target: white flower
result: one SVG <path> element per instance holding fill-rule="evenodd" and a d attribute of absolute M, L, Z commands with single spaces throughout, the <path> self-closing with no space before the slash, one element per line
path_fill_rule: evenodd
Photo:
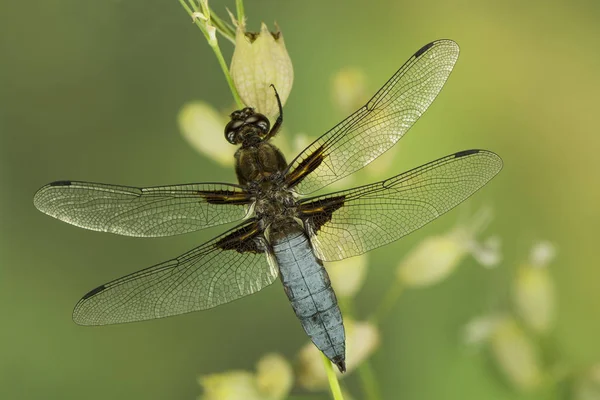
<path fill-rule="evenodd" d="M 210 105 L 204 102 L 198 101 L 186 104 L 180 111 L 178 115 L 178 125 L 185 139 L 198 151 L 224 166 L 232 166 L 234 162 L 234 153 L 236 148 L 227 142 L 224 138 L 224 128 L 228 120 Z"/>
<path fill-rule="evenodd" d="M 407 286 L 422 287 L 435 284 L 444 279 L 453 272 L 469 253 L 479 262 L 485 266 L 494 265 L 500 261 L 499 240 L 495 238 L 481 243 L 477 242 L 476 237 L 484 228 L 491 218 L 491 211 L 484 209 L 469 222 L 457 225 L 454 229 L 445 234 L 428 237 L 420 243 L 401 261 L 397 271 L 397 275 L 400 281 Z"/>
<path fill-rule="evenodd" d="M 204 390 L 204 394 L 199 398 L 202 400 L 281 400 L 287 397 L 291 389 L 293 382 L 293 376 L 291 367 L 287 361 L 282 357 L 276 354 L 268 354 L 258 362 L 256 374 L 244 371 L 232 371 L 219 374 L 213 374 L 200 377 L 199 382 Z"/>
<path fill-rule="evenodd" d="M 511 384 L 518 389 L 523 390 L 529 390 L 534 388 L 540 384 L 542 379 L 542 374 L 539 354 L 537 349 L 531 340 L 512 317 L 506 317 L 498 321 L 491 337 L 491 348 L 493 357 L 500 370 Z"/>
<path fill-rule="evenodd" d="M 270 118 L 277 116 L 279 112 L 274 92 L 270 85 L 274 85 L 281 99 L 282 104 L 285 104 L 291 90 L 293 82 L 293 69 L 290 57 L 287 52 L 281 32 L 271 33 L 263 22 L 260 33 L 248 33 L 243 25 L 237 27 L 235 48 L 232 58 L 230 71 L 237 90 L 244 103 Z"/>
<path fill-rule="evenodd" d="M 556 256 L 557 251 L 555 246 L 551 243 L 547 241 L 540 241 L 534 245 L 531 251 L 530 256 L 530 261 L 532 265 L 543 267 L 547 266 Z"/>
<path fill-rule="evenodd" d="M 325 265 L 331 281 L 332 286 L 337 296 L 344 297 L 353 297 L 361 288 L 366 276 L 367 268 L 367 255 L 359 255 L 361 256 L 352 257 L 341 261 L 333 262 L 326 262 Z"/>
<path fill-rule="evenodd" d="M 377 348 L 379 344 L 379 332 L 376 326 L 369 322 L 362 322 L 346 319 L 344 323 L 346 330 L 346 359 L 347 373 L 341 374 L 336 368 L 335 371 L 339 379 L 345 377 L 363 361 L 369 357 Z M 315 347 L 313 343 L 307 343 L 300 351 L 298 357 L 298 364 L 297 377 L 299 385 L 310 390 L 319 390 L 327 387 L 328 382 L 321 352 Z"/>
<path fill-rule="evenodd" d="M 547 243 L 543 242 L 536 245 L 532 251 L 529 263 L 524 264 L 518 268 L 516 277 L 513 284 L 513 300 L 518 313 L 525 323 L 533 330 L 538 333 L 547 333 L 551 328 L 555 319 L 556 301 L 556 295 L 553 280 L 546 265 L 553 257 L 555 252 L 553 247 Z"/>
<path fill-rule="evenodd" d="M 487 315 L 485 316 L 477 317 L 467 323 L 464 329 L 464 342 L 468 345 L 477 345 L 488 341 L 496 330 L 498 323 L 502 321 L 501 317 L 497 315 Z"/>

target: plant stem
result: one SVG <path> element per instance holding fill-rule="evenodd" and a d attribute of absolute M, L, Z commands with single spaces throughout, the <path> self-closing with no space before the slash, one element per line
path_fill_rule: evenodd
<path fill-rule="evenodd" d="M 244 9 L 243 0 L 236 0 L 236 12 L 239 26 L 241 27 L 244 26 L 245 20 L 245 13 Z"/>
<path fill-rule="evenodd" d="M 370 319 L 374 323 L 379 323 L 391 310 L 403 291 L 402 285 L 396 281 L 393 281 L 392 285 L 384 297 L 382 301 L 373 315 Z"/>
<path fill-rule="evenodd" d="M 369 360 L 364 360 L 358 368 L 359 378 L 360 378 L 364 393 L 367 400 L 380 400 L 381 396 L 378 384 L 372 367 Z"/>
<path fill-rule="evenodd" d="M 216 56 L 231 91 L 234 99 L 238 107 L 242 108 L 245 106 L 236 89 L 232 79 L 227 65 L 221 52 L 216 36 L 212 39 L 205 26 L 205 22 L 195 18 L 194 22 L 202 32 Z M 185 0 L 179 0 L 180 3 L 192 19 L 195 11 L 186 4 Z"/>
<path fill-rule="evenodd" d="M 242 108 L 246 106 L 240 97 L 235 86 L 227 65 L 219 48 L 218 44 L 214 45 L 211 45 L 224 74 L 238 108 Z"/>
<path fill-rule="evenodd" d="M 235 37 L 236 33 L 234 28 L 228 23 L 222 19 L 211 9 L 211 19 L 220 34 L 228 40 L 235 45 Z"/>
<path fill-rule="evenodd" d="M 321 354 L 322 356 L 329 383 L 330 389 L 334 400 L 343 400 L 343 395 L 342 397 L 341 389 L 332 365 L 331 361 L 323 354 Z"/>

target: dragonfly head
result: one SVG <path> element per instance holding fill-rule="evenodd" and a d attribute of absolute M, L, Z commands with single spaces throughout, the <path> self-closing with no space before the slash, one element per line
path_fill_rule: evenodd
<path fill-rule="evenodd" d="M 247 107 L 243 109 L 235 111 L 230 115 L 231 121 L 226 126 L 224 131 L 226 140 L 232 144 L 239 144 L 243 142 L 248 138 L 252 136 L 262 138 L 266 136 L 270 129 L 270 122 L 266 116 L 257 112 L 252 107 Z"/>

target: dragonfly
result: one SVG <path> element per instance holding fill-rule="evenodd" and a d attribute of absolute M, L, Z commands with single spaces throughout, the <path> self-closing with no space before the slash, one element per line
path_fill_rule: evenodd
<path fill-rule="evenodd" d="M 300 323 L 316 347 L 344 373 L 345 369 L 345 334 L 342 315 L 323 262 L 332 262 L 359 255 L 392 242 L 420 228 L 458 205 L 491 180 L 502 168 L 502 159 L 493 152 L 477 149 L 459 151 L 382 181 L 323 195 L 315 192 L 361 169 L 396 144 L 426 110 L 442 89 L 458 58 L 459 46 L 451 40 L 437 40 L 422 47 L 395 73 L 367 103 L 313 142 L 288 163 L 281 151 L 270 142 L 283 124 L 283 109 L 275 88 L 279 114 L 272 127 L 267 117 L 248 107 L 233 112 L 224 130 L 225 140 L 238 147 L 234 156 L 238 183 L 199 183 L 142 188 L 76 181 L 57 181 L 42 187 L 34 196 L 34 204 L 41 211 L 60 220 L 86 229 L 136 237 L 158 237 L 182 234 L 241 220 L 237 226 L 180 256 L 98 286 L 84 295 L 74 308 L 73 320 L 80 325 L 105 325 L 161 318 L 215 307 L 257 292 L 273 283 L 278 277 Z"/>

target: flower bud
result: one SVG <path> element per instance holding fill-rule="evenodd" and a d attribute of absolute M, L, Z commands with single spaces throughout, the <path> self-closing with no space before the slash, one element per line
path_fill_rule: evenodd
<path fill-rule="evenodd" d="M 469 254 L 485 266 L 493 265 L 500 261 L 499 242 L 496 238 L 481 243 L 477 242 L 476 237 L 491 218 L 491 211 L 485 209 L 480 212 L 469 222 L 460 224 L 447 233 L 427 238 L 417 245 L 401 262 L 397 271 L 397 275 L 400 282 L 408 286 L 417 287 L 422 287 L 436 284 L 451 274 L 465 258 Z"/>
<path fill-rule="evenodd" d="M 537 349 L 531 340 L 512 317 L 506 317 L 497 323 L 496 328 L 491 337 L 491 347 L 493 357 L 499 369 L 513 386 L 520 390 L 529 390 L 534 388 L 540 384 L 542 380 L 542 376 L 540 360 Z"/>
<path fill-rule="evenodd" d="M 281 32 L 270 33 L 263 22 L 260 33 L 252 33 L 246 32 L 244 26 L 237 26 L 235 49 L 232 58 L 230 71 L 236 88 L 241 98 L 246 105 L 271 118 L 277 116 L 279 112 L 274 91 L 269 85 L 274 84 L 280 97 L 282 104 L 285 104 L 291 90 L 293 81 L 293 69 L 290 57 L 287 52 Z"/>
<path fill-rule="evenodd" d="M 441 236 L 434 236 L 427 238 L 423 241 L 405 257 L 399 266 L 398 273 L 398 277 L 400 281 L 408 286 L 421 287 L 432 285 L 446 278 L 459 264 L 467 253 L 467 251 L 460 241 L 455 239 L 452 235 L 443 235 Z"/>
<path fill-rule="evenodd" d="M 291 389 L 293 381 L 292 369 L 289 363 L 282 356 L 275 354 L 268 354 L 258 362 L 256 374 L 244 371 L 232 371 L 224 373 L 207 375 L 199 378 L 199 382 L 204 390 L 204 395 L 199 399 L 206 400 L 282 400 L 287 397 Z"/>
<path fill-rule="evenodd" d="M 554 250 L 549 247 L 545 244 L 535 245 L 530 258 L 530 262 L 523 265 L 518 269 L 516 278 L 513 284 L 513 291 L 514 303 L 518 313 L 522 319 L 531 329 L 540 334 L 547 333 L 551 328 L 555 319 L 556 299 L 554 284 L 546 264 L 550 261 L 553 256 Z"/>
<path fill-rule="evenodd" d="M 224 373 L 208 375 L 199 378 L 199 382 L 205 393 L 199 398 L 203 400 L 262 400 L 261 396 L 257 389 L 254 375 L 248 372 L 242 371 L 232 371 Z"/>
<path fill-rule="evenodd" d="M 359 255 L 361 256 L 352 257 L 341 261 L 333 262 L 326 262 L 325 265 L 331 281 L 332 286 L 337 296 L 344 297 L 353 297 L 361 288 L 366 276 L 367 268 L 367 255 Z"/>
<path fill-rule="evenodd" d="M 265 399 L 282 399 L 286 398 L 292 388 L 293 380 L 293 372 L 290 363 L 281 356 L 277 354 L 267 354 L 258 362 L 256 380 L 259 391 L 263 394 Z"/>
<path fill-rule="evenodd" d="M 234 162 L 234 154 L 235 148 L 223 139 L 223 130 L 228 120 L 211 106 L 204 102 L 199 101 L 186 104 L 180 111 L 177 118 L 179 127 L 181 132 L 184 137 L 196 150 L 212 159 L 223 166 L 232 166 Z"/>
<path fill-rule="evenodd" d="M 339 378 L 345 377 L 376 350 L 379 344 L 379 332 L 376 326 L 369 322 L 360 322 L 347 319 L 344 322 L 347 334 L 346 347 L 347 373 L 342 375 L 336 368 L 335 372 Z M 311 343 L 307 343 L 300 351 L 298 357 L 298 364 L 297 377 L 299 385 L 309 390 L 319 390 L 327 387 L 328 382 L 321 352 Z"/>

